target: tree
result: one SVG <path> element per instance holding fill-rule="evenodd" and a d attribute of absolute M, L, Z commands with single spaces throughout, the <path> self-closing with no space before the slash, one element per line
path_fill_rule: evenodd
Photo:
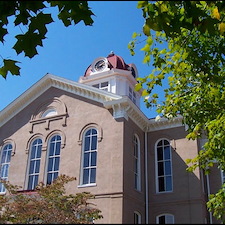
<path fill-rule="evenodd" d="M 62 21 L 65 27 L 67 27 L 73 24 L 76 24 L 82 21 L 87 25 L 91 26 L 93 23 L 91 16 L 94 15 L 88 6 L 87 1 L 0 1 L 0 41 L 4 44 L 4 38 L 8 33 L 7 25 L 9 24 L 9 18 L 12 17 L 14 18 L 14 25 L 19 27 L 23 26 L 28 30 L 24 33 L 19 34 L 15 36 L 17 40 L 15 44 L 12 48 L 16 51 L 17 54 L 24 53 L 26 57 L 33 58 L 37 53 L 37 46 L 43 46 L 42 41 L 46 38 L 46 34 L 48 30 L 46 25 L 54 22 L 50 13 L 43 13 L 48 8 L 57 8 L 58 12 L 58 19 Z M 5 78 L 7 77 L 8 73 L 10 73 L 13 75 L 20 75 L 20 67 L 16 64 L 20 63 L 17 60 L 5 58 L 1 55 L 2 62 L 2 66 L 0 68 L 0 75 Z"/>
<path fill-rule="evenodd" d="M 144 43 L 141 49 L 144 53 L 144 58 L 143 62 L 153 66 L 154 68 L 150 74 L 142 78 L 138 78 L 139 83 L 136 86 L 136 90 L 144 89 L 142 95 L 147 107 L 156 107 L 160 117 L 161 115 L 169 119 L 178 115 L 183 116 L 183 123 L 187 125 L 188 129 L 188 133 L 187 138 L 194 140 L 206 136 L 207 140 L 197 156 L 193 159 L 188 159 L 186 164 L 189 164 L 188 171 L 192 171 L 197 167 L 202 168 L 207 174 L 212 166 L 219 166 L 217 167 L 225 172 L 225 116 L 224 112 L 225 106 L 225 60 L 224 56 L 225 52 L 225 1 L 155 1 L 151 3 L 147 1 L 139 1 L 137 7 L 143 11 L 144 24 L 142 33 L 134 33 L 132 39 L 128 46 L 132 55 L 134 55 L 137 43 Z M 225 221 L 225 186 L 223 185 L 217 194 L 212 194 L 207 204 L 208 208 L 216 218 Z M 159 97 L 155 90 L 158 85 L 162 86 L 166 79 L 168 87 L 164 88 L 164 101 L 159 103 Z M 143 36 L 145 40 L 140 40 Z"/>
<path fill-rule="evenodd" d="M 54 180 L 52 184 L 48 185 L 44 185 L 43 183 L 39 183 L 35 190 L 30 192 L 22 192 L 18 191 L 20 187 L 16 185 L 12 185 L 10 182 L 2 180 L 8 192 L 9 193 L 0 196 L 0 223 L 25 224 L 91 224 L 95 220 L 102 218 L 101 211 L 94 207 L 94 203 L 90 203 L 87 201 L 94 198 L 94 196 L 88 192 L 77 193 L 76 195 L 72 194 L 66 194 L 66 184 L 76 179 L 65 175 L 61 175 L 56 179 Z"/>

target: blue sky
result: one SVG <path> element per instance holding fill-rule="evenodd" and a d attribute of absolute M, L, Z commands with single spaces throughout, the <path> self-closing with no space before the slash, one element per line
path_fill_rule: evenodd
<path fill-rule="evenodd" d="M 5 38 L 6 41 L 4 45 L 0 45 L 0 53 L 3 58 L 11 58 L 20 61 L 19 66 L 21 67 L 20 76 L 13 76 L 9 74 L 6 80 L 0 77 L 0 88 L 1 92 L 0 107 L 0 111 L 4 108 L 40 79 L 47 73 L 50 73 L 74 81 L 78 81 L 79 77 L 83 75 L 87 67 L 98 57 L 105 57 L 112 51 L 123 58 L 127 64 L 134 63 L 138 70 L 140 77 L 143 77 L 151 72 L 152 68 L 143 63 L 144 53 L 140 51 L 141 45 L 137 47 L 135 56 L 131 56 L 128 48 L 128 44 L 132 39 L 133 32 L 141 32 L 144 21 L 141 10 L 137 8 L 137 1 L 89 1 L 89 6 L 94 14 L 93 18 L 94 22 L 93 26 L 87 26 L 82 22 L 74 26 L 65 27 L 62 22 L 57 20 L 57 16 L 53 14 L 54 23 L 47 25 L 48 32 L 46 35 L 47 38 L 43 41 L 43 47 L 38 47 L 38 54 L 31 59 L 27 57 L 22 53 L 17 56 L 16 52 L 10 48 L 15 44 L 15 35 L 21 33 L 20 29 L 10 26 L 9 34 Z M 157 115 L 155 111 L 146 108 L 141 99 L 141 109 L 149 119 Z M 25 31 L 25 27 L 21 29 Z"/>

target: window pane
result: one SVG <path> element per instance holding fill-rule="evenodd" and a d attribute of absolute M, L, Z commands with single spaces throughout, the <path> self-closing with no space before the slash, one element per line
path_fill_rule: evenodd
<path fill-rule="evenodd" d="M 170 143 L 166 140 L 164 140 L 164 145 L 170 145 Z"/>
<path fill-rule="evenodd" d="M 47 184 L 51 184 L 52 182 L 52 173 L 48 173 L 47 176 Z"/>
<path fill-rule="evenodd" d="M 134 172 L 137 173 L 138 171 L 138 160 L 136 159 L 134 159 Z"/>
<path fill-rule="evenodd" d="M 30 163 L 29 174 L 35 173 L 34 172 L 34 162 L 36 162 L 32 160 Z"/>
<path fill-rule="evenodd" d="M 165 161 L 165 175 L 171 175 L 171 162 L 169 161 Z"/>
<path fill-rule="evenodd" d="M 52 171 L 53 169 L 53 158 L 49 158 L 48 167 L 48 171 Z"/>
<path fill-rule="evenodd" d="M 92 141 L 91 150 L 95 150 L 97 146 L 97 136 L 92 136 Z"/>
<path fill-rule="evenodd" d="M 55 172 L 53 175 L 53 180 L 52 181 L 56 179 L 58 176 L 58 172 Z"/>
<path fill-rule="evenodd" d="M 172 177 L 170 176 L 166 176 L 166 191 L 171 191 L 172 189 Z"/>
<path fill-rule="evenodd" d="M 163 160 L 163 148 L 162 147 L 158 147 L 157 150 L 157 159 L 158 161 Z"/>
<path fill-rule="evenodd" d="M 101 82 L 101 87 L 105 87 L 108 86 L 108 82 L 103 82 L 102 84 Z"/>
<path fill-rule="evenodd" d="M 158 144 L 158 146 L 162 146 L 162 139 Z"/>
<path fill-rule="evenodd" d="M 165 146 L 164 149 L 164 160 L 169 159 L 170 159 L 170 147 L 169 146 Z"/>
<path fill-rule="evenodd" d="M 95 183 L 96 177 L 96 170 L 94 167 L 92 170 L 91 168 L 91 172 L 90 183 Z"/>
<path fill-rule="evenodd" d="M 88 167 L 89 165 L 89 153 L 84 153 L 84 161 L 83 165 L 84 167 Z"/>
<path fill-rule="evenodd" d="M 3 166 L 2 164 L 1 171 L 1 178 L 3 178 L 8 177 L 7 172 L 8 174 L 8 164 L 4 164 Z"/>
<path fill-rule="evenodd" d="M 95 129 L 91 129 L 92 133 L 92 135 L 97 135 L 97 130 Z"/>
<path fill-rule="evenodd" d="M 166 223 L 169 224 L 173 224 L 174 222 L 174 216 L 172 215 L 166 215 Z"/>
<path fill-rule="evenodd" d="M 32 190 L 32 188 L 33 176 L 29 176 L 28 183 L 28 190 Z"/>
<path fill-rule="evenodd" d="M 86 133 L 85 137 L 86 136 L 89 136 L 91 133 L 91 129 L 89 129 Z"/>
<path fill-rule="evenodd" d="M 164 163 L 163 162 L 159 162 L 158 165 L 158 176 L 160 176 L 164 175 Z"/>
<path fill-rule="evenodd" d="M 42 145 L 39 145 L 38 147 L 37 154 L 36 158 L 41 158 L 41 155 Z"/>
<path fill-rule="evenodd" d="M 58 171 L 59 169 L 59 164 L 60 158 L 58 157 L 55 158 L 54 171 Z"/>
<path fill-rule="evenodd" d="M 51 142 L 49 152 L 49 156 L 53 156 L 54 154 L 54 144 L 52 143 Z"/>
<path fill-rule="evenodd" d="M 91 155 L 91 166 L 96 166 L 96 160 L 97 152 L 92 152 Z"/>
<path fill-rule="evenodd" d="M 95 84 L 95 85 L 92 86 L 98 88 L 99 88 L 99 84 Z"/>
<path fill-rule="evenodd" d="M 6 155 L 7 159 L 6 157 L 6 163 L 9 163 L 11 159 L 11 150 L 7 152 L 7 157 Z"/>
<path fill-rule="evenodd" d="M 159 177 L 158 181 L 159 191 L 160 192 L 165 191 L 164 182 L 164 177 Z"/>
<path fill-rule="evenodd" d="M 34 159 L 35 157 L 36 150 L 36 146 L 32 145 L 31 154 L 31 159 Z"/>
<path fill-rule="evenodd" d="M 165 216 L 160 216 L 159 219 L 159 224 L 165 224 Z"/>
<path fill-rule="evenodd" d="M 83 184 L 87 184 L 88 183 L 89 171 L 88 169 L 84 169 L 83 174 Z"/>
<path fill-rule="evenodd" d="M 85 142 L 84 151 L 86 151 L 90 150 L 90 137 L 85 137 Z"/>
<path fill-rule="evenodd" d="M 56 145 L 56 150 L 55 155 L 60 155 L 60 152 L 61 142 L 57 142 Z"/>

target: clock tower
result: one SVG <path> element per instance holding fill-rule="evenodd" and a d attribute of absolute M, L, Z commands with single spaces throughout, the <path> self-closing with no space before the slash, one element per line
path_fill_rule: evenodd
<path fill-rule="evenodd" d="M 118 56 L 112 52 L 106 57 L 100 57 L 96 58 L 86 70 L 84 76 L 80 76 L 79 83 L 86 84 L 97 88 L 103 90 L 116 94 L 129 96 L 136 106 L 140 107 L 140 103 L 141 91 L 137 92 L 133 89 L 137 83 L 138 72 L 136 67 L 133 63 L 129 64 L 126 64 L 122 57 Z"/>

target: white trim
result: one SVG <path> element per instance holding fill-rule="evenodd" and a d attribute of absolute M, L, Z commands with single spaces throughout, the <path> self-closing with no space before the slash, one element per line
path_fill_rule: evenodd
<path fill-rule="evenodd" d="M 169 139 L 165 138 L 162 138 L 158 139 L 155 143 L 155 152 L 154 150 L 155 154 L 155 175 L 156 193 L 158 194 L 169 193 L 173 192 L 173 173 L 172 169 L 173 169 L 172 157 L 171 144 Z M 157 151 L 158 144 L 160 141 L 164 141 L 164 140 L 168 141 L 170 148 L 170 154 L 171 170 L 171 190 L 169 191 L 161 191 L 160 193 L 159 189 L 158 176 L 159 178 L 158 173 L 158 168 Z M 163 157 L 163 162 L 164 164 L 165 160 Z M 163 176 L 165 177 L 165 173 Z M 161 145 L 164 146 L 164 145 L 165 144 Z"/>

